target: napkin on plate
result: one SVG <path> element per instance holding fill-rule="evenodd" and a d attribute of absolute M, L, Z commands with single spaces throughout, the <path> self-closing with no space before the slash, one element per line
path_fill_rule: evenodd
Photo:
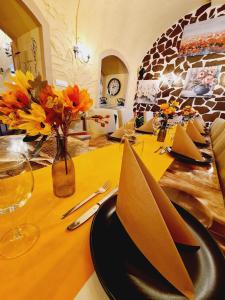
<path fill-rule="evenodd" d="M 140 127 L 139 126 L 138 131 L 142 131 L 145 132 L 153 133 L 154 129 L 153 131 L 153 117 L 152 119 L 145 123 Z"/>
<path fill-rule="evenodd" d="M 118 128 L 115 132 L 111 134 L 111 137 L 118 138 L 122 138 L 124 136 L 125 132 L 125 131 L 124 127 L 119 127 L 121 128 Z"/>
<path fill-rule="evenodd" d="M 204 134 L 205 132 L 204 127 L 198 118 L 197 118 L 193 120 L 193 123 L 195 126 L 199 131 L 199 132 Z"/>
<path fill-rule="evenodd" d="M 184 221 L 178 213 L 162 189 L 152 176 L 148 170 L 126 140 L 125 142 L 123 159 L 120 177 L 119 189 L 116 208 L 116 212 L 122 224 L 131 238 L 138 248 L 149 261 L 161 274 L 165 278 L 177 289 L 189 299 L 194 299 L 194 288 L 192 282 L 175 245 L 175 242 L 198 247 L 198 243 Z"/>
<path fill-rule="evenodd" d="M 206 143 L 206 139 L 202 136 L 198 129 L 197 129 L 193 123 L 193 121 L 189 121 L 186 129 L 186 132 L 192 140 L 192 141 L 202 143 Z"/>
<path fill-rule="evenodd" d="M 114 132 L 110 135 L 112 136 L 110 137 L 121 138 L 124 136 L 126 130 L 133 130 L 134 128 L 134 126 L 135 118 L 133 118 L 131 119 L 124 124 L 124 125 L 119 128 Z"/>
<path fill-rule="evenodd" d="M 178 124 L 176 130 L 172 147 L 172 150 L 175 152 L 191 158 L 195 160 L 204 161 L 200 151 L 199 150 L 195 145 L 185 130 L 182 126 Z"/>
<path fill-rule="evenodd" d="M 196 119 L 201 123 L 204 128 L 206 125 L 206 124 L 203 118 L 199 115 Z"/>

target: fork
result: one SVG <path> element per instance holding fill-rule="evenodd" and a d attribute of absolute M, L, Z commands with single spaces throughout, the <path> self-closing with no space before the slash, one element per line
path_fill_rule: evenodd
<path fill-rule="evenodd" d="M 63 219 L 69 215 L 71 214 L 82 206 L 90 200 L 99 194 L 105 193 L 108 189 L 110 186 L 110 181 L 106 181 L 99 189 L 92 194 L 86 198 L 70 209 L 68 211 L 62 215 L 61 219 Z"/>
<path fill-rule="evenodd" d="M 162 148 L 162 150 L 158 153 L 161 155 L 165 153 L 169 153 L 168 152 L 169 147 L 164 147 L 166 148 Z"/>

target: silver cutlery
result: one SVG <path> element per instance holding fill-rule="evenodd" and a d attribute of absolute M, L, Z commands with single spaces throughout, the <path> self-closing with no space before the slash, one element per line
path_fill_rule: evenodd
<path fill-rule="evenodd" d="M 159 153 L 161 155 L 165 153 L 168 153 L 169 151 L 168 152 L 169 148 L 170 147 L 166 147 L 162 149 Z"/>
<path fill-rule="evenodd" d="M 61 219 L 63 219 L 69 215 L 71 214 L 82 206 L 86 203 L 93 198 L 98 195 L 106 192 L 110 186 L 110 182 L 108 181 L 106 181 L 98 190 L 80 202 L 70 209 L 65 213 L 62 215 Z"/>
<path fill-rule="evenodd" d="M 154 153 L 156 153 L 162 149 L 164 147 L 161 146 L 155 150 Z"/>
<path fill-rule="evenodd" d="M 109 193 L 101 200 L 96 204 L 94 205 L 88 210 L 73 222 L 69 225 L 67 226 L 67 230 L 70 231 L 74 230 L 75 229 L 86 222 L 89 219 L 94 215 L 102 204 L 112 196 L 117 193 L 118 189 L 118 187 L 114 189 Z"/>

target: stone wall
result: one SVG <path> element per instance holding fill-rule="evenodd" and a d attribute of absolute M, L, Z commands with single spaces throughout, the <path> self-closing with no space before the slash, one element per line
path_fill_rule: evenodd
<path fill-rule="evenodd" d="M 134 112 L 136 112 L 138 116 L 142 116 L 144 111 L 155 111 L 159 110 L 159 105 L 171 99 L 175 99 L 179 101 L 181 108 L 187 105 L 191 105 L 201 113 L 205 121 L 211 122 L 217 117 L 221 117 L 225 119 L 225 54 L 222 53 L 188 57 L 178 57 L 178 52 L 183 32 L 184 27 L 189 24 L 195 23 L 225 15 L 225 5 L 217 7 L 211 7 L 210 4 L 206 4 L 195 11 L 186 15 L 159 37 L 147 53 L 142 62 L 141 67 L 144 69 L 142 74 L 139 73 L 139 80 L 148 80 L 150 79 L 155 80 L 160 79 L 162 82 L 160 85 L 160 91 L 157 95 L 157 100 L 155 104 L 134 103 Z M 185 98 L 180 96 L 188 68 L 210 66 L 214 65 L 222 65 L 219 83 L 215 88 L 212 97 L 192 98 Z M 163 82 L 164 77 L 173 74 L 180 79 L 173 86 L 169 85 L 167 81 Z"/>

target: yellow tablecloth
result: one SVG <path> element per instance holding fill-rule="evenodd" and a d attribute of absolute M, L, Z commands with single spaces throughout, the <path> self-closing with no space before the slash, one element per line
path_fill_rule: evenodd
<path fill-rule="evenodd" d="M 63 199 L 56 198 L 52 193 L 51 167 L 47 167 L 34 172 L 35 186 L 33 194 L 28 204 L 10 215 L 0 216 L 0 234 L 2 235 L 9 226 L 10 219 L 13 218 L 17 224 L 25 221 L 38 225 L 40 229 L 40 237 L 38 241 L 32 249 L 24 255 L 16 259 L 6 260 L 0 259 L 0 299 L 9 300 L 72 300 L 92 273 L 93 269 L 89 246 L 89 236 L 91 220 L 72 232 L 66 231 L 66 227 L 95 203 L 100 200 L 102 196 L 98 196 L 82 207 L 76 212 L 64 220 L 60 219 L 61 215 L 70 208 L 93 192 L 107 180 L 111 180 L 111 188 L 113 188 L 118 184 L 121 164 L 123 145 L 115 144 L 87 153 L 83 154 L 78 157 L 74 158 L 76 173 L 76 192 L 73 196 Z M 137 146 L 137 151 L 140 155 L 155 178 L 159 180 L 173 160 L 168 154 L 160 155 L 154 152 L 160 145 L 153 136 L 141 136 L 139 139 L 144 142 L 144 148 L 142 152 L 143 143 L 141 141 Z"/>

